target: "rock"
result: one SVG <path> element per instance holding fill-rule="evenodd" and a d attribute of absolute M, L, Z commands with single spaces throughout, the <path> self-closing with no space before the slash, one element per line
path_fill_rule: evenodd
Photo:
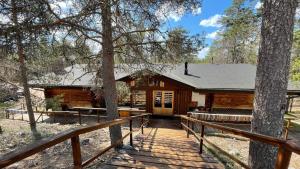
<path fill-rule="evenodd" d="M 15 147 L 17 145 L 11 144 L 7 144 L 8 148 L 10 148 L 10 149 Z"/>
<path fill-rule="evenodd" d="M 19 132 L 18 134 L 19 136 L 24 138 L 26 135 L 24 132 Z"/>
<path fill-rule="evenodd" d="M 90 140 L 92 140 L 90 138 L 86 138 L 82 140 L 81 143 L 82 145 L 86 145 L 90 144 Z"/>
<path fill-rule="evenodd" d="M 33 160 L 30 160 L 28 164 L 29 168 L 30 168 L 34 167 L 38 165 L 38 162 Z"/>

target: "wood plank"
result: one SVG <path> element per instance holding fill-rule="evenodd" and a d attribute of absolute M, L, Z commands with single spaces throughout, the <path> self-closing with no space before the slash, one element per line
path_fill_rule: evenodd
<path fill-rule="evenodd" d="M 122 154 L 126 154 L 132 156 L 140 156 L 156 158 L 169 159 L 180 160 L 189 161 L 193 161 L 197 162 L 206 161 L 206 160 L 216 162 L 212 157 L 204 155 L 198 156 L 184 156 L 178 155 L 166 154 L 150 152 L 140 151 L 126 151 L 126 153 L 119 153 Z"/>
<path fill-rule="evenodd" d="M 204 168 L 202 169 L 215 168 L 213 169 L 225 168 L 218 161 L 209 155 L 204 153 L 200 155 L 199 152 L 199 144 L 195 142 L 191 138 L 187 138 L 185 130 L 180 130 L 172 128 L 161 128 L 158 126 L 154 129 L 145 129 L 147 134 L 139 136 L 134 140 L 134 149 L 130 148 L 123 148 L 123 151 L 119 151 L 116 155 L 112 157 L 110 161 L 106 163 L 106 167 L 117 168 L 129 167 L 132 168 L 149 168 L 153 169 L 160 168 L 176 169 L 183 168 Z"/>
<path fill-rule="evenodd" d="M 119 156 L 115 157 L 114 158 L 118 160 L 121 159 L 127 161 L 137 161 L 149 163 L 154 163 L 158 164 L 171 165 L 180 166 L 191 167 L 195 167 L 202 166 L 205 164 L 213 164 L 211 163 L 217 164 L 216 161 L 210 160 L 211 161 L 207 160 L 198 161 L 184 160 L 172 159 L 162 158 L 150 156 L 147 157 L 143 156 L 136 155 L 120 154 Z"/>
<path fill-rule="evenodd" d="M 136 168 L 155 169 L 160 169 L 164 168 L 175 169 L 192 168 L 211 169 L 220 169 L 225 168 L 220 165 L 216 163 L 204 163 L 198 166 L 194 167 L 182 165 L 178 165 L 159 163 L 160 162 L 154 163 L 156 162 L 143 162 L 135 160 L 121 160 L 117 159 L 119 160 L 112 160 L 109 164 L 109 165 L 125 167 Z"/>

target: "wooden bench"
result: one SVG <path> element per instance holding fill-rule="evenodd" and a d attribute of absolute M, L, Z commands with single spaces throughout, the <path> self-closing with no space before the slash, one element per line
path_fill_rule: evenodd
<path fill-rule="evenodd" d="M 218 122 L 236 123 L 250 123 L 252 118 L 252 115 L 247 115 L 229 114 L 220 114 L 206 113 L 188 112 L 189 116 L 196 119 L 205 121 Z"/>

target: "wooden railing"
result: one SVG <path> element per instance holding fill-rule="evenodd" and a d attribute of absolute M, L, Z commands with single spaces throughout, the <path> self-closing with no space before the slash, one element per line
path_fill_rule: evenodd
<path fill-rule="evenodd" d="M 89 126 L 77 128 L 78 129 L 71 129 L 61 133 L 49 138 L 43 139 L 37 143 L 31 144 L 20 150 L 11 152 L 3 155 L 0 159 L 0 168 L 3 168 L 28 157 L 67 140 L 71 139 L 73 159 L 74 168 L 82 168 L 86 166 L 103 154 L 109 150 L 121 144 L 126 137 L 130 136 L 130 145 L 133 146 L 133 133 L 132 124 L 133 120 L 141 118 L 141 124 L 139 128 L 143 134 L 144 130 L 144 126 L 148 123 L 149 114 L 140 114 L 142 115 L 133 116 L 129 117 L 106 122 Z M 124 123 L 129 123 L 130 131 L 119 140 L 102 150 L 97 153 L 92 157 L 85 161 L 82 161 L 81 155 L 79 135 L 94 131 L 100 129 L 117 125 L 126 124 Z"/>
<path fill-rule="evenodd" d="M 279 147 L 278 152 L 275 168 L 278 169 L 288 169 L 289 164 L 292 153 L 300 154 L 300 147 L 294 143 L 290 141 L 285 140 L 264 135 L 249 132 L 216 124 L 209 122 L 199 120 L 189 117 L 181 115 L 181 125 L 187 132 L 187 138 L 192 133 L 200 143 L 199 152 L 201 154 L 203 150 L 203 141 L 223 154 L 244 168 L 249 169 L 251 168 L 239 159 L 232 155 L 228 153 L 204 137 L 205 126 L 207 127 L 219 130 L 236 135 L 251 139 L 252 141 L 256 141 Z M 193 130 L 196 124 L 200 125 L 201 127 L 200 135 Z"/>

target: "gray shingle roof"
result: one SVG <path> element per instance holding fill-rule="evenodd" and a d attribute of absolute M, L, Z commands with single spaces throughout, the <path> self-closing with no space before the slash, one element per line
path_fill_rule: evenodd
<path fill-rule="evenodd" d="M 254 90 L 255 83 L 256 69 L 256 65 L 246 64 L 188 64 L 188 75 L 184 75 L 184 64 L 180 64 L 166 69 L 162 71 L 152 70 L 154 72 L 198 89 L 209 90 L 231 90 L 250 91 Z M 49 77 L 54 75 L 49 74 L 45 76 L 37 81 L 31 81 L 30 84 L 34 86 L 67 86 L 88 87 L 92 87 L 95 83 L 95 72 L 86 73 L 86 65 L 73 65 L 75 66 L 66 68 L 67 74 L 60 76 L 54 76 L 60 80 L 56 81 L 49 81 Z M 135 69 L 131 66 L 127 71 L 123 69 L 115 69 L 115 75 L 117 81 L 125 77 L 129 76 L 133 74 L 137 71 L 143 70 L 143 66 L 139 65 L 139 69 Z M 300 86 L 296 83 L 289 83 L 288 89 L 294 91 L 300 92 Z"/>

